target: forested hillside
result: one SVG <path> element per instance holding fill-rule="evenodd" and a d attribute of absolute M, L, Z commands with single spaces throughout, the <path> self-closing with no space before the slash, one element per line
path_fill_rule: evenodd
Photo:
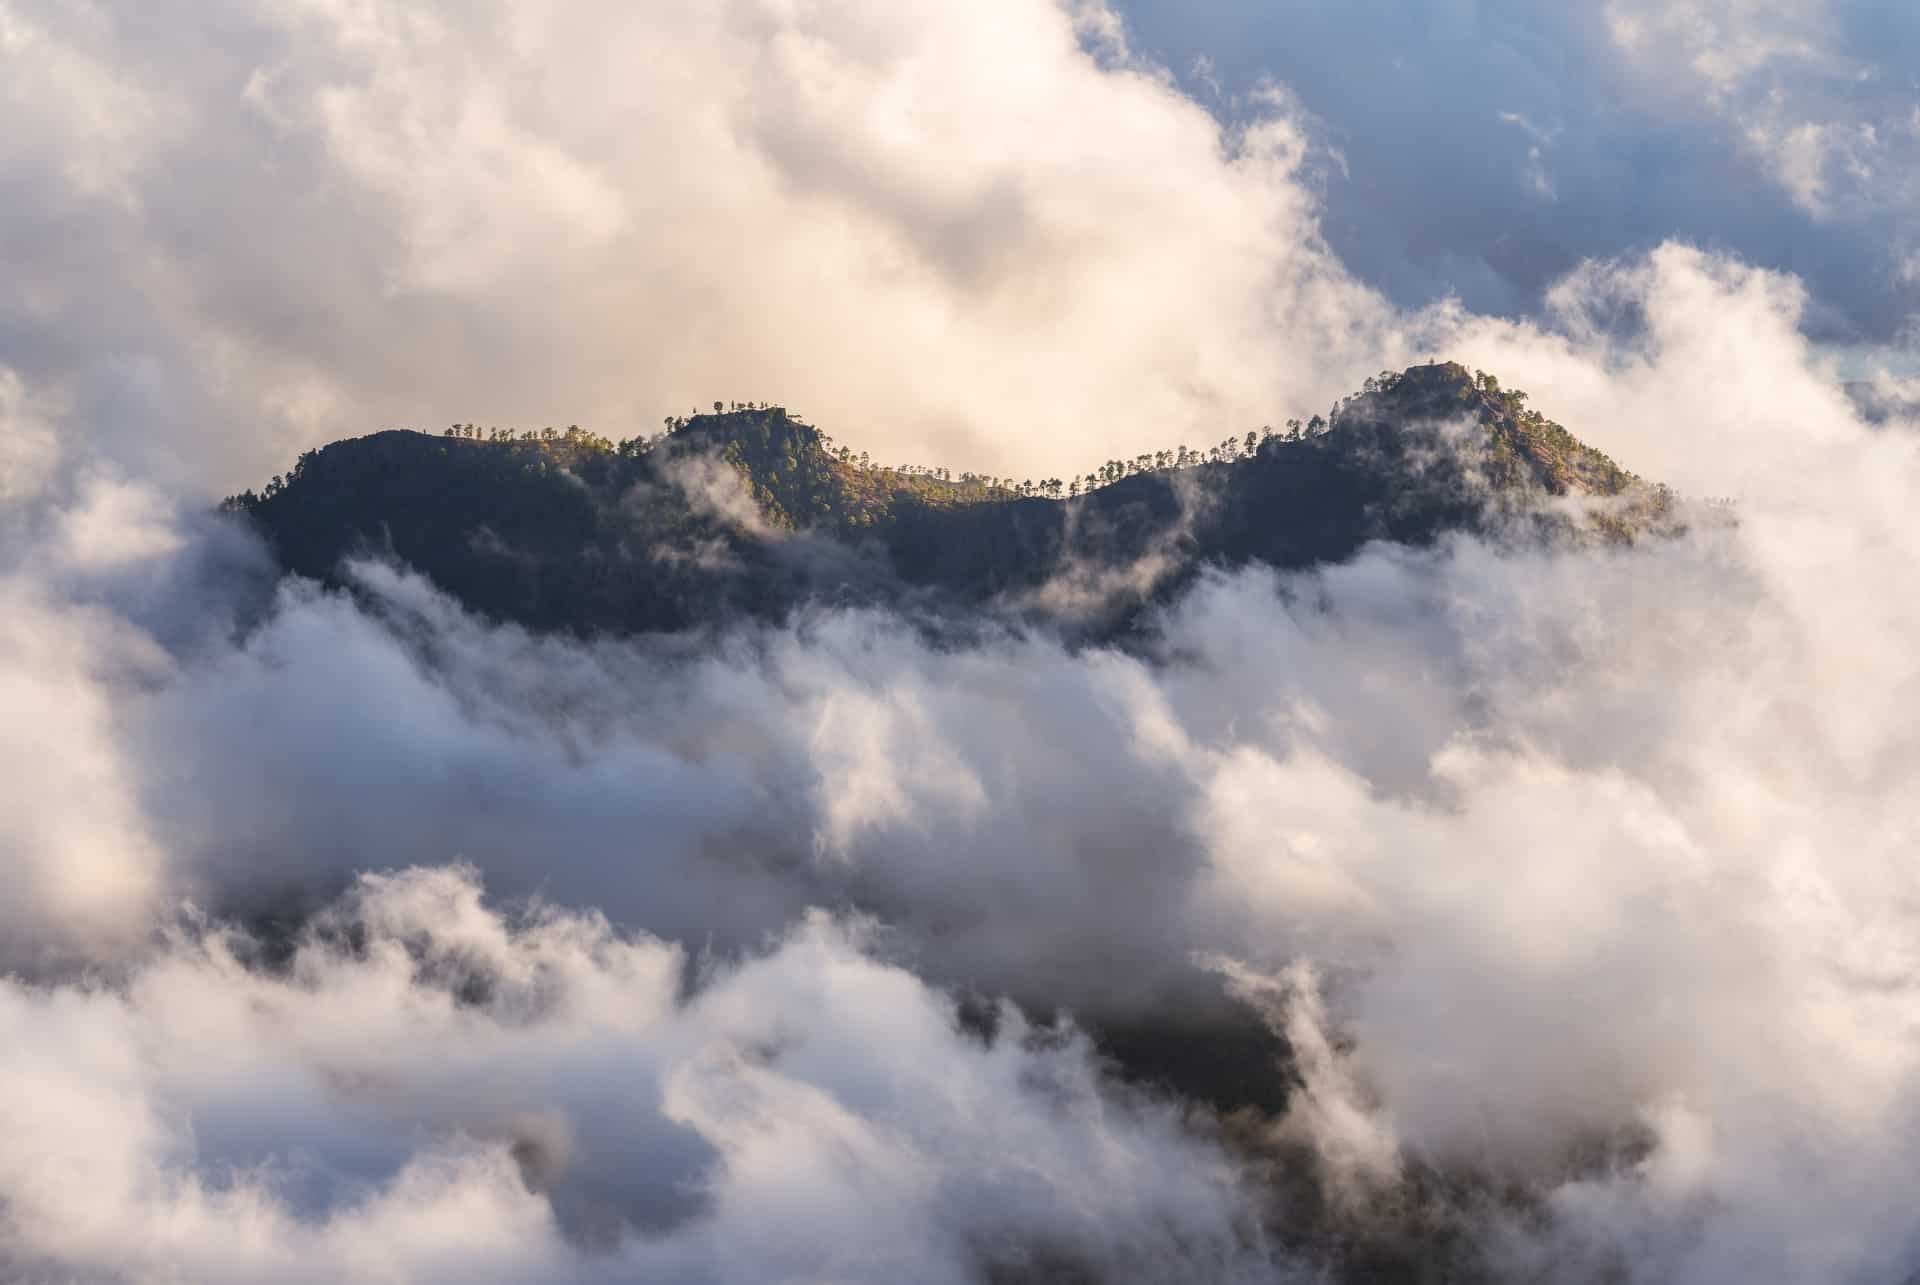
<path fill-rule="evenodd" d="M 334 443 L 304 456 L 289 474 L 225 504 L 258 524 L 287 570 L 325 581 L 337 578 L 344 558 L 367 553 L 400 558 L 480 613 L 538 628 L 621 633 L 685 628 L 735 613 L 776 615 L 809 598 L 896 600 L 906 595 L 1009 606 L 1109 630 L 1207 565 L 1261 562 L 1287 569 L 1344 559 L 1373 539 L 1422 546 L 1451 531 L 1500 532 L 1512 538 L 1631 538 L 1676 522 L 1671 494 L 1639 480 L 1484 376 L 1448 362 L 1381 376 L 1323 416 L 1244 433 L 1199 451 L 1184 446 L 1107 464 L 1076 478 L 1030 481 L 872 464 L 780 407 L 716 403 L 714 412 L 669 420 L 661 435 L 615 442 L 575 428 L 518 433 L 459 424 L 437 436 L 399 430 Z"/>

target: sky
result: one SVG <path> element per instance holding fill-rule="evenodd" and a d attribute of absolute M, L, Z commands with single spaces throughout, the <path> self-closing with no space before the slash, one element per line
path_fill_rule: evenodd
<path fill-rule="evenodd" d="M 1750 0 L 1664 4 L 1276 3 L 899 5 L 732 0 L 712 6 L 387 6 L 346 0 L 72 5 L 10 0 L 0 12 L 9 138 L 0 154 L 0 254 L 16 287 L 0 310 L 0 404 L 28 441 L 6 463 L 9 490 L 54 467 L 116 469 L 202 496 L 257 484 L 311 445 L 388 426 L 581 424 L 620 438 L 719 398 L 783 402 L 877 457 L 1002 473 L 1078 470 L 1233 426 L 1308 417 L 1379 369 L 1436 354 L 1477 357 L 1462 317 L 1506 319 L 1562 331 L 1552 292 L 1585 265 L 1635 262 L 1671 243 L 1791 276 L 1807 294 L 1799 325 L 1858 381 L 1910 370 L 1920 245 L 1909 245 L 1917 132 L 1913 71 L 1920 24 L 1907 6 Z M 1522 367 L 1501 376 L 1551 398 L 1543 375 Z"/>
<path fill-rule="evenodd" d="M 1407 307 L 1453 293 L 1478 311 L 1535 313 L 1548 286 L 1583 260 L 1624 257 L 1676 238 L 1797 274 L 1812 291 L 1811 328 L 1828 343 L 1871 346 L 1900 340 L 1916 304 L 1912 235 L 1920 19 L 1908 5 L 1877 3 L 1430 3 L 1198 2 L 1126 6 L 1139 48 L 1178 73 L 1184 88 L 1229 119 L 1269 81 L 1286 87 L 1327 153 L 1323 227 L 1348 267 Z"/>
<path fill-rule="evenodd" d="M 1915 442 L 1917 19 L 1898 5 L 1742 0 L 1565 4 L 747 0 L 612 4 L 0 0 L 0 840 L 0 1278 L 111 1281 L 1365 1280 L 1405 1255 L 1463 1280 L 1905 1282 L 1920 1268 L 1920 864 Z M 877 458 L 1039 477 L 1321 411 L 1368 376 L 1434 356 L 1482 367 L 1630 469 L 1735 516 L 1631 548 L 1544 549 L 1465 537 L 1299 573 L 1210 571 L 1129 651 L 986 623 L 961 645 L 884 611 L 825 607 L 695 638 L 546 638 L 476 617 L 403 565 L 354 563 L 352 595 L 277 574 L 269 550 L 207 507 L 325 441 L 391 426 L 580 424 L 619 438 L 720 398 L 781 402 Z M 1097 1041 L 1122 1027 L 1168 1042 L 1215 1027 L 1268 1033 L 1283 1104 L 1240 1113 L 1121 1079 Z"/>

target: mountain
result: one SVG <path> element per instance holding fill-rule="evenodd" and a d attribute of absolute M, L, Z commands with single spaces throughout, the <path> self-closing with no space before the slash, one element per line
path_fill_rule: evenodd
<path fill-rule="evenodd" d="M 1630 541 L 1679 528 L 1679 507 L 1667 489 L 1645 483 L 1527 406 L 1525 397 L 1456 364 L 1434 364 L 1379 376 L 1325 417 L 1192 452 L 1183 448 L 1106 464 L 1085 477 L 1027 483 L 869 464 L 780 407 L 726 409 L 673 422 L 666 435 L 617 443 L 579 430 L 508 436 L 461 427 L 451 436 L 389 430 L 306 453 L 289 475 L 224 506 L 260 530 L 287 571 L 352 588 L 342 563 L 355 555 L 392 556 L 418 569 L 472 610 L 534 629 L 616 634 L 698 628 L 741 617 L 775 619 L 805 602 L 905 605 L 949 621 L 975 611 L 1048 621 L 1073 638 L 1122 641 L 1144 613 L 1210 565 L 1303 568 L 1347 559 L 1371 540 L 1423 546 L 1459 531 L 1512 542 Z M 1178 1016 L 1076 1013 L 1113 1069 L 1129 1080 L 1210 1104 L 1233 1122 L 1282 1112 L 1297 1082 L 1274 1071 L 1290 1057 L 1283 1038 L 1209 991 L 1186 998 Z M 1448 1272 L 1445 1231 L 1409 1224 L 1362 1266 L 1367 1279 L 1437 1279 Z M 1307 1183 L 1289 1188 L 1290 1216 L 1304 1244 L 1338 1222 Z M 296 914 L 252 918 L 261 939 L 279 942 Z M 1018 997 L 1045 1018 L 1044 995 Z M 966 1020 L 994 1021 L 991 1005 Z"/>
<path fill-rule="evenodd" d="M 304 455 L 290 474 L 224 505 L 257 525 L 289 572 L 334 582 L 354 554 L 390 555 L 415 567 L 476 612 L 534 628 L 610 634 L 682 629 L 740 615 L 775 618 L 803 601 L 960 603 L 1031 614 L 1106 635 L 1123 628 L 1142 605 L 1176 590 L 1207 564 L 1299 568 L 1346 559 L 1371 540 L 1422 546 L 1456 530 L 1513 539 L 1628 540 L 1678 524 L 1672 493 L 1646 484 L 1525 405 L 1525 396 L 1451 362 L 1380 375 L 1322 419 L 1231 439 L 1204 452 L 1174 450 L 1110 463 L 1083 478 L 1029 483 L 870 464 L 779 407 L 732 408 L 670 422 L 667 434 L 616 443 L 576 429 L 514 435 L 459 426 L 440 436 L 397 430 L 334 443 Z"/>

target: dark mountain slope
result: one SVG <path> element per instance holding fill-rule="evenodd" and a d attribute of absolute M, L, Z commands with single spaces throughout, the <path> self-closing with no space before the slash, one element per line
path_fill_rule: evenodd
<path fill-rule="evenodd" d="M 763 408 L 692 417 L 661 438 L 615 443 L 580 432 L 485 439 L 389 431 L 311 451 L 288 477 L 227 503 L 257 523 L 288 570 L 329 581 L 355 553 L 390 554 L 420 570 L 475 611 L 539 629 L 626 632 L 679 629 L 736 615 L 776 616 L 805 599 L 991 601 L 1109 630 L 1141 603 L 1176 588 L 1204 565 L 1261 562 L 1287 569 L 1342 560 L 1373 539 L 1423 545 L 1450 531 L 1499 532 L 1510 538 L 1627 538 L 1672 523 L 1671 496 L 1645 485 L 1486 378 L 1446 363 L 1384 376 L 1306 431 L 1230 442 L 1205 456 L 1165 453 L 1090 474 L 1088 493 L 1062 499 L 1058 480 L 1038 487 L 866 466 L 781 409 Z"/>
<path fill-rule="evenodd" d="M 385 432 L 309 452 L 289 477 L 229 503 L 267 536 L 286 570 L 339 582 L 343 559 L 362 553 L 393 556 L 421 570 L 472 610 L 534 628 L 617 633 L 698 628 L 741 616 L 772 619 L 808 600 L 986 606 L 1067 624 L 1078 638 L 1113 639 L 1150 603 L 1184 585 L 1204 566 L 1259 562 L 1290 569 L 1344 560 L 1373 539 L 1421 545 L 1462 530 L 1510 540 L 1626 540 L 1674 525 L 1673 502 L 1526 408 L 1522 398 L 1456 365 L 1431 365 L 1381 379 L 1310 427 L 1193 456 L 1185 451 L 1101 469 L 1084 495 L 1055 483 L 1035 487 L 866 466 L 788 413 L 771 407 L 692 417 L 661 439 L 615 443 L 583 433 L 483 438 Z M 1249 1155 L 1279 1167 L 1261 1122 L 1282 1109 L 1295 1087 L 1281 1037 L 1191 978 L 1176 984 L 1178 1018 L 1092 1011 L 1076 1014 L 1121 1075 L 1210 1104 L 1249 1129 Z M 1420 1223 L 1429 1207 L 1446 1217 L 1487 1195 L 1466 1187 L 1388 1211 L 1361 1275 L 1382 1281 L 1460 1278 L 1444 1227 Z M 1289 1219 L 1302 1248 L 1342 1230 L 1338 1208 L 1314 1206 L 1318 1188 L 1303 1180 L 1288 1185 Z M 830 884 L 815 904 L 837 904 L 841 895 L 886 919 L 912 916 L 895 891 Z M 1047 995 L 1015 996 L 1045 1015 Z"/>

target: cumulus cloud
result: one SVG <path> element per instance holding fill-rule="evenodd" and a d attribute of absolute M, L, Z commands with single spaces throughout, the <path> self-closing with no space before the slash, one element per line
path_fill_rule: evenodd
<path fill-rule="evenodd" d="M 0 502 L 9 504 L 26 500 L 38 494 L 45 485 L 58 459 L 57 440 L 46 411 L 29 403 L 22 381 L 13 371 L 0 372 Z"/>
<path fill-rule="evenodd" d="M 1693 93 L 1705 108 L 1727 122 L 1735 142 L 1751 153 L 1800 208 L 1824 224 L 1844 212 L 1909 211 L 1917 194 L 1910 177 L 1916 144 L 1909 86 L 1902 82 L 1898 55 L 1917 35 L 1910 24 L 1865 6 L 1783 0 L 1762 5 L 1709 0 L 1660 5 L 1614 0 L 1605 8 L 1609 34 L 1637 73 L 1661 77 L 1670 92 Z"/>
<path fill-rule="evenodd" d="M 1682 243 L 1572 266 L 1585 232 L 1540 255 L 1537 315 L 1499 320 L 1452 301 L 1397 313 L 1321 240 L 1312 83 L 1225 128 L 1143 58 L 1114 10 L 1041 4 L 411 9 L 329 3 L 74 8 L 1 0 L 3 242 L 18 287 L 0 307 L 0 701 L 2 870 L 0 1263 L 9 1275 L 119 1279 L 1049 1278 L 1349 1278 L 1432 1259 L 1502 1279 L 1900 1281 L 1920 1259 L 1910 1201 L 1920 1131 L 1915 776 L 1914 425 L 1896 398 L 1865 422 L 1831 352 L 1821 282 Z M 295 445 L 393 419 L 579 420 L 613 433 L 718 393 L 773 393 L 883 454 L 1024 471 L 1271 419 L 1429 349 L 1489 368 L 1632 469 L 1732 506 L 1679 537 L 1630 549 L 1380 548 L 1312 574 L 1210 573 L 1127 651 L 1090 649 L 993 619 L 958 637 L 911 618 L 820 608 L 781 624 L 643 642 L 542 637 L 477 620 L 404 567 L 356 565 L 351 595 L 275 579 L 264 550 L 177 500 L 183 480 L 254 483 Z M 1815 6 L 1614 6 L 1603 36 L 1628 59 L 1684 61 L 1672 83 L 1722 130 L 1854 129 L 1855 117 L 1763 91 L 1861 34 Z M 1548 160 L 1563 211 L 1596 154 L 1576 112 L 1505 99 L 1514 77 L 1479 79 L 1474 119 L 1505 134 L 1501 184 Z M 1817 146 L 1804 167 L 1763 171 L 1864 228 L 1897 198 Z M 691 468 L 680 484 L 745 521 L 719 476 Z M 1381 173 L 1344 137 L 1349 174 Z"/>
<path fill-rule="evenodd" d="M 20 286 L 0 314 L 1 402 L 74 439 L 71 466 L 99 453 L 173 489 L 237 489 L 273 472 L 302 445 L 389 424 L 578 422 L 623 437 L 718 395 L 776 396 L 882 456 L 1003 472 L 1063 472 L 1215 430 L 1308 415 L 1372 371 L 1429 351 L 1428 335 L 1396 322 L 1374 287 L 1411 306 L 1456 294 L 1481 311 L 1538 314 L 1547 287 L 1577 264 L 1688 236 L 1801 275 L 1815 290 L 1808 323 L 1829 337 L 1885 345 L 1914 310 L 1902 230 L 1915 132 L 1896 57 L 1920 36 L 1905 19 L 1849 5 L 1613 5 L 1601 12 L 1501 5 L 1409 16 L 1394 8 L 1305 6 L 1157 5 L 786 6 L 743 0 L 716 7 L 447 9 L 340 4 L 63 6 L 11 0 L 0 13 L 11 139 L 0 157 L 7 267 Z M 1225 77 L 1218 120 L 1146 55 Z"/>
<path fill-rule="evenodd" d="M 14 1225 L 16 1261 L 115 1274 L 155 1243 L 197 1273 L 192 1224 L 250 1227 L 248 1274 L 309 1258 L 431 1278 L 446 1226 L 485 1220 L 507 1277 L 656 1262 L 696 1278 L 937 1261 L 964 1279 L 987 1253 L 1197 1276 L 1283 1269 L 1268 1245 L 1334 1272 L 1365 1269 L 1328 1245 L 1423 1244 L 1403 1220 L 1441 1219 L 1477 1271 L 1715 1282 L 1781 1263 L 1790 1280 L 1878 1279 L 1911 1267 L 1915 1058 L 1911 781 L 1920 743 L 1897 712 L 1920 690 L 1912 597 L 1893 589 L 1919 551 L 1910 435 L 1863 422 L 1799 324 L 1804 297 L 1790 279 L 1677 247 L 1567 280 L 1550 330 L 1450 316 L 1461 344 L 1563 391 L 1575 425 L 1628 462 L 1702 488 L 1724 478 L 1736 518 L 1634 550 L 1380 549 L 1310 575 L 1210 574 L 1134 652 L 1074 649 L 1034 632 L 987 628 L 958 643 L 889 616 L 828 610 L 714 639 L 574 642 L 477 622 L 406 571 L 363 565 L 355 598 L 289 582 L 267 598 L 213 534 L 115 486 L 81 489 L 39 523 L 44 550 L 14 571 L 7 680 L 60 735 L 34 744 L 10 826 L 17 1020 L 77 1022 L 7 1042 L 34 1068 L 7 1103 L 45 1102 L 51 1053 L 97 1039 L 114 1078 L 96 1104 L 117 1139 L 93 1174 L 49 1125 L 31 1172 L 76 1173 L 117 1200 L 85 1226 L 51 1185 Z M 1079 1012 L 1094 1031 L 1274 1029 L 1250 1073 L 1279 1087 L 1279 1114 L 1198 1133 L 1100 1080 L 1079 1043 L 1060 1054 L 1008 1007 L 967 1037 L 946 993 L 1013 997 L 1030 1013 Z M 619 1046 L 654 1092 L 628 1161 L 605 1158 L 601 1090 L 542 1094 L 576 988 L 644 1027 Z M 1010 1128 L 1059 1093 L 1029 1086 L 1028 1057 L 1073 1070 L 1070 1119 L 1124 1112 L 1121 1142 L 1044 1130 L 1033 1193 L 945 1110 L 1003 1092 Z M 789 1045 L 849 1066 L 893 1045 L 864 1014 L 871 982 L 932 1067 L 978 1065 L 982 1084 L 938 1093 L 917 1135 L 853 1069 L 791 1077 Z M 261 1094 L 170 1081 L 130 1049 L 193 1047 L 185 1016 L 151 1009 L 176 981 Z M 846 1013 L 783 1000 L 734 1025 L 721 998 L 758 976 L 783 995 L 823 959 L 861 979 Z M 855 1226 L 856 1262 L 785 1230 L 795 1208 L 829 1226 L 884 1197 L 888 1235 Z M 239 626 L 167 634 L 146 585 L 157 580 Z M 182 897 L 251 926 L 257 945 L 209 928 L 152 942 Z M 1065 1185 L 1086 1149 L 1171 1183 Z M 504 918 L 450 862 L 470 862 L 500 896 L 546 907 Z M 819 905 L 874 917 L 861 944 L 808 912 Z M 79 950 L 112 985 L 77 988 L 63 962 Z M 459 1089 L 409 1059 L 417 1046 L 476 1083 Z M 702 974 L 686 954 L 761 960 Z M 1151 1073 L 1198 1091 L 1178 1064 Z"/>
<path fill-rule="evenodd" d="M 1912 285 L 1897 278 L 1915 205 L 1911 74 L 1920 28 L 1910 8 L 1863 0 L 1535 3 L 1327 5 L 1301 0 L 1255 5 L 1232 0 L 1126 0 L 1139 47 L 1177 67 L 1205 54 L 1229 104 L 1250 102 L 1264 78 L 1283 82 L 1342 164 L 1323 166 L 1326 236 L 1347 266 L 1409 308 L 1455 294 L 1480 311 L 1536 316 L 1548 287 L 1580 261 L 1636 254 L 1676 236 L 1732 249 L 1749 260 L 1799 273 L 1814 292 L 1814 319 L 1825 338 L 1852 343 L 1897 344 L 1917 304 Z"/>
<path fill-rule="evenodd" d="M 1307 143 L 1298 123 L 1278 107 L 1229 130 L 1129 52 L 1117 17 L 1099 6 L 1004 0 L 983 5 L 893 4 L 430 8 L 300 3 L 74 8 L 8 0 L 0 49 L 20 130 L 0 160 L 14 293 L 0 319 L 0 355 L 25 393 L 63 407 L 91 445 L 148 477 L 237 489 L 280 467 L 296 446 L 389 424 L 578 422 L 623 437 L 719 395 L 775 396 L 887 457 L 993 470 L 1081 468 L 1225 422 L 1247 428 L 1329 400 L 1368 368 L 1344 338 L 1381 317 L 1381 304 L 1325 252 L 1298 167 Z"/>
<path fill-rule="evenodd" d="M 142 832 L 121 760 L 112 743 L 112 705 L 98 679 L 102 670 L 142 673 L 165 665 L 149 640 L 115 621 L 64 603 L 48 602 L 37 586 L 12 580 L 1 587 L 0 688 L 10 714 L 0 738 L 15 769 L 7 774 L 0 846 L 14 890 L 4 916 L 11 955 L 89 948 L 137 935 L 155 889 L 161 855 Z"/>
<path fill-rule="evenodd" d="M 120 986 L 0 984 L 0 1111 L 10 1140 L 0 1186 L 9 1213 L 0 1258 L 10 1273 L 211 1280 L 520 1280 L 977 1279 L 986 1271 L 1040 1278 L 1066 1271 L 1162 1280 L 1233 1279 L 1273 1266 L 1232 1161 L 1169 1107 L 1113 1088 L 1072 1031 L 1039 1032 L 1004 1008 L 991 1035 L 964 1030 L 951 1001 L 863 951 L 858 929 L 815 917 L 742 963 L 697 962 L 660 941 L 616 934 L 602 917 L 537 907 L 510 918 L 485 904 L 471 871 L 444 868 L 366 877 L 271 971 L 248 961 L 258 943 L 213 926 L 185 926 Z"/>

